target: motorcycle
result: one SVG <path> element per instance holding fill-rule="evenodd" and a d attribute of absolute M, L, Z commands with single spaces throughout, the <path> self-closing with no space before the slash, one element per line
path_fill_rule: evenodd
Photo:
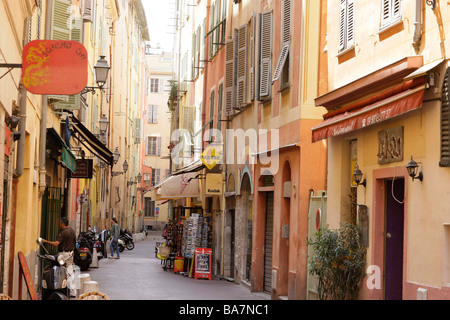
<path fill-rule="evenodd" d="M 79 266 L 81 271 L 85 271 L 88 270 L 93 258 L 92 254 L 93 250 L 92 245 L 89 239 L 89 235 L 83 232 L 79 234 L 76 245 L 75 264 Z"/>
<path fill-rule="evenodd" d="M 70 296 L 70 292 L 68 286 L 68 282 L 66 268 L 66 260 L 72 257 L 73 253 L 65 259 L 62 255 L 50 255 L 46 248 L 43 245 L 42 238 L 38 238 L 37 241 L 38 245 L 44 249 L 46 253 L 45 255 L 38 254 L 37 256 L 44 261 L 48 262 L 49 264 L 45 266 L 42 272 L 42 300 L 69 300 Z"/>
<path fill-rule="evenodd" d="M 120 253 L 124 251 L 125 247 L 124 241 L 123 241 L 122 237 L 119 236 L 118 243 L 118 248 Z M 111 237 L 110 235 L 109 240 L 112 241 L 112 236 Z"/>
<path fill-rule="evenodd" d="M 121 238 L 124 243 L 125 247 L 129 250 L 130 250 L 134 249 L 134 243 L 133 238 L 130 232 L 126 230 L 123 230 L 121 233 L 120 240 Z"/>

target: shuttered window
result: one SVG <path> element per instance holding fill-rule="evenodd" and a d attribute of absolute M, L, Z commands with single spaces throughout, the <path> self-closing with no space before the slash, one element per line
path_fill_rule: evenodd
<path fill-rule="evenodd" d="M 61 40 L 82 42 L 82 26 L 83 22 L 81 17 L 74 17 L 71 13 L 71 1 L 67 0 L 53 0 L 52 6 L 50 36 L 52 40 Z M 49 95 L 48 99 L 54 100 L 53 106 L 55 109 L 78 110 L 80 107 L 80 94 L 75 95 Z"/>
<path fill-rule="evenodd" d="M 141 142 L 141 119 L 139 118 L 135 118 L 134 124 L 135 134 L 135 144 L 140 144 Z"/>
<path fill-rule="evenodd" d="M 250 20 L 249 26 L 250 32 L 250 41 L 249 45 L 250 55 L 249 59 L 250 69 L 250 75 L 249 79 L 250 83 L 250 99 L 252 102 L 255 98 L 255 56 L 256 24 L 256 17 L 254 14 Z"/>
<path fill-rule="evenodd" d="M 281 48 L 279 56 L 277 63 L 272 80 L 272 82 L 278 80 L 283 72 L 282 82 L 281 87 L 289 82 L 289 53 L 290 49 L 291 27 L 291 0 L 282 0 L 282 8 L 281 31 Z"/>
<path fill-rule="evenodd" d="M 235 41 L 231 40 L 226 43 L 225 72 L 225 116 L 231 116 L 234 111 L 233 105 L 234 97 L 234 42 Z"/>
<path fill-rule="evenodd" d="M 238 37 L 237 44 L 238 42 L 237 71 L 237 96 L 236 107 L 239 108 L 246 103 L 247 87 L 247 33 L 248 35 L 247 23 L 238 29 Z"/>
<path fill-rule="evenodd" d="M 449 86 L 450 68 L 448 68 L 445 74 L 442 92 L 441 119 L 441 159 L 439 165 L 442 167 L 450 167 L 450 121 L 449 98 Z"/>
<path fill-rule="evenodd" d="M 344 51 L 353 47 L 354 45 L 354 33 L 355 19 L 354 4 L 355 4 L 354 0 L 340 0 L 340 11 L 339 44 L 339 52 Z"/>
<path fill-rule="evenodd" d="M 388 27 L 401 20 L 401 0 L 382 0 L 381 26 L 381 29 Z"/>
<path fill-rule="evenodd" d="M 156 105 L 149 105 L 148 108 L 148 123 L 158 123 L 158 106 Z"/>
<path fill-rule="evenodd" d="M 259 89 L 258 91 L 259 95 L 259 99 L 263 100 L 271 96 L 271 85 L 272 61 L 271 54 L 272 56 L 272 12 L 265 12 L 260 15 L 260 56 Z"/>
<path fill-rule="evenodd" d="M 153 156 L 160 156 L 161 154 L 161 137 L 153 136 L 148 136 L 147 138 L 146 151 L 146 155 Z"/>

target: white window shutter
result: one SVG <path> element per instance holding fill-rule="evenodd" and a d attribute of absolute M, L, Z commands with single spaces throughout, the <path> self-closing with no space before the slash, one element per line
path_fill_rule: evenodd
<path fill-rule="evenodd" d="M 153 107 L 154 106 L 150 105 L 148 107 L 148 123 L 153 123 Z"/>
<path fill-rule="evenodd" d="M 246 87 L 247 79 L 247 48 L 248 28 L 247 23 L 239 28 L 238 33 L 238 58 L 237 91 L 237 100 L 236 107 L 240 107 L 240 105 L 246 103 L 247 85 Z"/>
<path fill-rule="evenodd" d="M 382 4 L 381 23 L 381 27 L 383 27 L 390 24 L 391 20 L 391 6 L 392 0 L 382 0 Z"/>
<path fill-rule="evenodd" d="M 226 53 L 225 60 L 225 116 L 229 116 L 233 114 L 234 81 L 234 42 L 234 40 L 227 41 L 225 49 Z"/>
<path fill-rule="evenodd" d="M 339 51 L 345 50 L 346 46 L 346 35 L 347 15 L 347 0 L 340 0 L 340 15 L 339 44 Z"/>
<path fill-rule="evenodd" d="M 353 0 L 347 0 L 347 41 L 346 48 L 350 48 L 354 46 L 355 40 L 354 41 L 355 31 L 354 29 L 355 25 L 355 9 L 354 11 L 355 1 Z"/>
<path fill-rule="evenodd" d="M 83 0 L 82 9 L 82 16 L 84 21 L 87 22 L 91 22 L 93 21 L 92 16 L 93 10 L 92 12 L 93 5 L 93 1 L 95 0 Z"/>
<path fill-rule="evenodd" d="M 271 75 L 272 61 L 271 57 L 272 53 L 272 12 L 261 13 L 260 43 L 260 77 L 259 96 L 260 98 L 267 97 L 271 95 Z"/>
<path fill-rule="evenodd" d="M 161 137 L 157 137 L 156 155 L 159 156 L 161 156 Z"/>
<path fill-rule="evenodd" d="M 158 107 L 157 105 L 153 105 L 153 109 L 152 113 L 153 113 L 152 117 L 153 123 L 158 123 Z"/>
<path fill-rule="evenodd" d="M 140 118 L 135 118 L 135 144 L 140 144 L 141 140 L 141 123 Z"/>
<path fill-rule="evenodd" d="M 393 21 L 398 20 L 396 19 L 401 19 L 401 0 L 392 0 L 392 11 Z"/>

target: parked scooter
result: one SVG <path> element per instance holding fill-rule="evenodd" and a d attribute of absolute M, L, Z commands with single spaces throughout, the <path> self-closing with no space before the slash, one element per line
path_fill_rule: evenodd
<path fill-rule="evenodd" d="M 125 247 L 124 241 L 123 240 L 121 236 L 119 236 L 118 243 L 118 248 L 120 253 L 124 251 Z M 110 242 L 112 240 L 112 236 L 110 236 L 109 238 Z"/>
<path fill-rule="evenodd" d="M 121 231 L 120 239 L 122 239 L 126 248 L 129 250 L 135 249 L 134 248 L 134 243 L 132 235 L 128 230 L 124 229 Z"/>
<path fill-rule="evenodd" d="M 79 266 L 81 271 L 85 271 L 88 270 L 93 258 L 92 253 L 92 248 L 91 244 L 89 240 L 89 235 L 83 232 L 79 234 L 76 245 L 76 251 L 75 258 L 74 260 L 75 264 Z"/>
<path fill-rule="evenodd" d="M 38 238 L 37 241 L 40 247 L 44 248 L 46 254 L 42 255 L 38 254 L 37 256 L 43 261 L 47 261 L 49 264 L 45 266 L 42 272 L 42 300 L 69 300 L 70 296 L 70 292 L 68 286 L 66 267 L 66 260 L 72 256 L 73 252 L 71 254 L 68 258 L 64 259 L 63 255 L 50 255 L 46 248 L 43 245 L 42 238 Z"/>

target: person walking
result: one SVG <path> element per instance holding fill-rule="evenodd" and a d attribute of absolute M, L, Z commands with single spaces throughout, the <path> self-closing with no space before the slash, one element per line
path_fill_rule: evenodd
<path fill-rule="evenodd" d="M 115 259 L 120 259 L 120 255 L 118 245 L 118 241 L 120 234 L 120 228 L 115 217 L 112 218 L 111 236 L 112 238 L 110 242 L 111 256 L 109 259 L 114 259 L 114 249 L 117 251 L 117 256 Z"/>
<path fill-rule="evenodd" d="M 107 232 L 106 225 L 102 225 L 101 238 L 101 246 L 102 254 L 104 258 L 107 258 L 107 251 L 106 247 L 107 239 Z"/>
<path fill-rule="evenodd" d="M 76 296 L 75 280 L 75 276 L 73 266 L 73 251 L 75 250 L 76 242 L 76 236 L 74 231 L 69 225 L 69 220 L 65 217 L 61 217 L 59 220 L 59 227 L 61 231 L 58 236 L 56 241 L 50 241 L 42 239 L 43 242 L 49 244 L 53 246 L 58 247 L 59 254 L 63 256 L 66 262 L 66 267 L 68 279 L 68 288 L 69 286 L 71 296 L 74 297 Z"/>

